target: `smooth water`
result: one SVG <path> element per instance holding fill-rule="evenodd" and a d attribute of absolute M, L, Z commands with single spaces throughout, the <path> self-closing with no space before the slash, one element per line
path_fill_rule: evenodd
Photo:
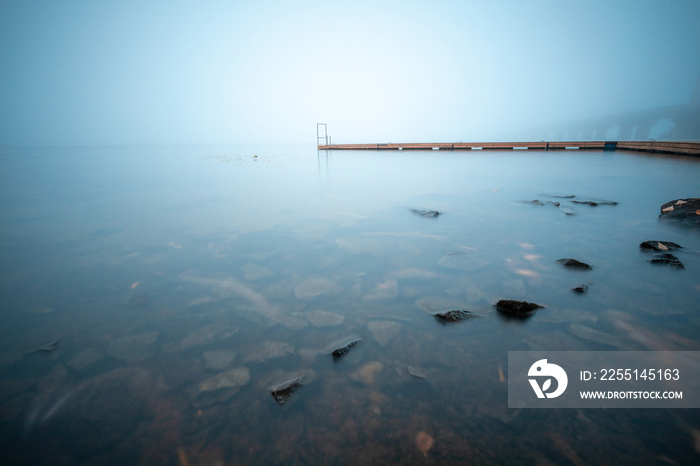
<path fill-rule="evenodd" d="M 699 196 L 700 159 L 619 152 L 320 152 L 311 146 L 193 146 L 114 148 L 3 148 L 0 152 L 0 452 L 2 464 L 327 464 L 520 463 L 543 464 L 690 464 L 700 459 L 700 416 L 695 410 L 629 409 L 507 409 L 507 353 L 514 350 L 700 350 L 700 230 L 658 220 L 660 206 L 669 200 Z M 678 254 L 686 269 L 652 265 L 638 246 L 644 240 L 673 241 L 685 247 Z M 492 306 L 499 299 L 529 300 L 546 306 L 524 321 L 504 318 Z M 449 309 L 466 309 L 478 317 L 444 326 L 432 314 Z M 272 387 L 302 376 L 302 383 L 281 406 L 271 394 Z M 593 271 L 565 270 L 556 260 L 571 257 L 593 265 Z M 363 340 L 336 361 L 330 352 L 353 336 Z M 576 205 L 566 196 L 619 202 L 614 206 Z M 440 211 L 438 218 L 423 218 L 411 209 Z M 589 294 L 576 295 L 571 288 L 588 283 Z"/>

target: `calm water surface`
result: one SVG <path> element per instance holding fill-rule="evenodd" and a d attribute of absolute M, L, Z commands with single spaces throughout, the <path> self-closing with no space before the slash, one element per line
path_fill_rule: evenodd
<path fill-rule="evenodd" d="M 611 409 L 516 410 L 507 408 L 507 354 L 509 350 L 700 350 L 700 230 L 658 220 L 660 205 L 670 200 L 699 196 L 700 160 L 619 152 L 320 152 L 305 145 L 100 148 L 3 148 L 0 152 L 0 450 L 3 464 L 460 464 L 518 463 L 543 464 L 692 464 L 700 460 L 700 415 L 697 410 Z M 638 245 L 645 240 L 673 241 L 686 247 L 678 254 L 686 270 L 654 265 Z M 529 300 L 546 306 L 527 320 L 503 319 L 492 306 L 499 299 Z M 459 324 L 442 325 L 433 313 L 460 308 L 478 316 Z M 274 386 L 303 376 L 302 384 L 280 405 L 270 393 Z M 591 272 L 572 272 L 555 263 L 559 258 L 575 258 L 594 266 Z M 329 353 L 351 337 L 363 340 L 336 361 Z M 572 203 L 576 200 L 611 200 L 619 204 L 594 207 Z M 410 209 L 438 210 L 439 218 L 424 218 Z M 571 288 L 588 283 L 589 294 L 576 295 Z"/>

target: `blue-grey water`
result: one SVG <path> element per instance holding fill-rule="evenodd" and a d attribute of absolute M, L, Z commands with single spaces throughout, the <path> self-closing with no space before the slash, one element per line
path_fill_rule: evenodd
<path fill-rule="evenodd" d="M 692 464 L 700 460 L 700 415 L 697 410 L 663 409 L 516 410 L 507 408 L 507 352 L 515 350 L 700 350 L 700 230 L 659 219 L 660 205 L 673 199 L 699 197 L 700 159 L 621 152 L 485 152 L 317 152 L 314 146 L 260 146 L 1 148 L 0 153 L 0 453 L 3 464 L 492 464 Z M 645 240 L 674 241 L 685 248 L 675 252 L 686 269 L 654 264 L 638 245 Z M 504 318 L 492 306 L 500 299 L 528 300 L 546 306 L 524 321 Z M 443 326 L 432 314 L 449 309 L 465 309 L 478 317 Z M 273 386 L 302 376 L 302 383 L 281 406 L 271 394 Z M 567 270 L 555 261 L 573 257 L 594 267 L 585 272 Z M 329 351 L 354 337 L 363 341 L 335 361 Z M 610 200 L 619 204 L 591 207 L 572 200 Z M 440 211 L 437 219 L 420 216 L 411 209 Z M 590 286 L 587 295 L 570 291 L 582 283 Z"/>

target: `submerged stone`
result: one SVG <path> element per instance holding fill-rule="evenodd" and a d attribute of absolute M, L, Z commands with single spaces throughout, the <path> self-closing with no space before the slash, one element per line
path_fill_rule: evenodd
<path fill-rule="evenodd" d="M 422 217 L 429 218 L 437 218 L 442 213 L 434 210 L 427 210 L 411 209 L 411 213 L 412 212 Z"/>
<path fill-rule="evenodd" d="M 60 341 L 61 340 L 57 340 L 50 342 L 28 351 L 25 354 L 44 352 L 48 353 L 54 351 L 57 347 Z"/>
<path fill-rule="evenodd" d="M 673 242 L 668 241 L 664 241 L 648 240 L 650 241 L 645 241 L 640 244 L 640 249 L 650 251 L 662 252 L 666 251 L 671 250 L 682 248 L 683 247 Z"/>
<path fill-rule="evenodd" d="M 248 367 L 242 366 L 225 372 L 221 373 L 202 382 L 199 388 L 200 393 L 203 392 L 216 391 L 225 388 L 235 388 L 247 384 L 250 379 L 250 373 Z"/>
<path fill-rule="evenodd" d="M 224 369 L 230 365 L 236 357 L 236 352 L 229 350 L 224 349 L 218 350 L 207 351 L 203 353 L 203 357 L 205 361 L 205 367 L 216 370 L 220 370 Z"/>
<path fill-rule="evenodd" d="M 393 321 L 370 321 L 367 325 L 368 330 L 370 331 L 375 339 L 380 345 L 385 346 L 398 335 L 401 329 L 402 325 L 401 323 Z"/>
<path fill-rule="evenodd" d="M 238 332 L 238 328 L 222 324 L 214 323 L 205 326 L 193 331 L 185 338 L 181 342 L 180 347 L 182 350 L 192 347 L 212 342 L 230 337 Z"/>
<path fill-rule="evenodd" d="M 579 270 L 591 270 L 592 268 L 590 265 L 571 258 L 563 258 L 556 261 L 558 263 L 568 268 Z"/>
<path fill-rule="evenodd" d="M 687 198 L 685 199 L 677 199 L 666 203 L 661 206 L 660 213 L 660 217 L 671 219 L 681 222 L 688 225 L 700 226 L 700 198 Z"/>
<path fill-rule="evenodd" d="M 86 348 L 74 356 L 68 361 L 68 365 L 75 370 L 81 370 L 95 363 L 100 361 L 105 358 L 105 355 L 93 348 Z"/>
<path fill-rule="evenodd" d="M 373 361 L 365 364 L 357 370 L 351 374 L 350 373 L 350 378 L 355 381 L 366 385 L 370 385 L 374 384 L 377 374 L 382 371 L 384 367 L 382 363 L 377 361 Z"/>
<path fill-rule="evenodd" d="M 253 349 L 243 360 L 244 363 L 253 361 L 254 362 L 263 362 L 269 359 L 283 357 L 289 355 L 294 354 L 295 350 L 294 346 L 286 342 L 272 341 L 268 341 Z"/>
<path fill-rule="evenodd" d="M 528 317 L 533 314 L 536 310 L 545 307 L 535 303 L 523 301 L 511 300 L 500 300 L 495 304 L 496 310 L 509 316 L 520 317 Z"/>
<path fill-rule="evenodd" d="M 491 263 L 491 261 L 481 257 L 474 251 L 454 251 L 446 254 L 438 261 L 438 265 L 446 267 L 469 272 L 477 270 L 485 267 Z"/>
<path fill-rule="evenodd" d="M 310 323 L 316 327 L 321 327 L 334 326 L 342 324 L 345 318 L 342 315 L 326 311 L 321 310 L 318 310 L 305 313 L 305 317 Z"/>
<path fill-rule="evenodd" d="M 151 353 L 149 346 L 153 344 L 159 335 L 159 331 L 153 331 L 144 333 L 124 336 L 114 340 L 107 346 L 107 352 L 109 355 L 127 362 L 132 362 L 150 357 Z"/>
<path fill-rule="evenodd" d="M 455 309 L 457 310 L 449 310 L 442 312 L 434 314 L 434 317 L 441 323 L 446 324 L 460 322 L 472 319 L 478 317 L 477 315 L 465 310 Z"/>
<path fill-rule="evenodd" d="M 294 291 L 297 298 L 309 298 L 321 295 L 334 295 L 338 294 L 342 291 L 342 287 L 336 283 L 326 278 L 320 277 L 316 278 L 313 277 L 306 280 L 294 288 Z"/>
<path fill-rule="evenodd" d="M 683 269 L 685 268 L 683 263 L 674 255 L 669 253 L 660 254 L 655 256 L 655 258 L 649 261 L 653 264 L 660 265 L 668 265 L 676 268 Z"/>

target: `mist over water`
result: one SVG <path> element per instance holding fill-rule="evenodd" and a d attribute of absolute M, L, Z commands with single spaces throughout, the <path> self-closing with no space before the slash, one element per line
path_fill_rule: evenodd
<path fill-rule="evenodd" d="M 700 5 L 694 1 L 597 1 L 560 5 L 548 1 L 518 2 L 439 1 L 434 2 L 362 1 L 347 5 L 314 1 L 287 2 L 266 1 L 248 5 L 238 2 L 104 2 L 3 2 L 0 6 L 0 141 L 3 145 L 281 143 L 313 143 L 314 123 L 327 122 L 336 143 L 492 141 L 582 139 L 700 139 L 697 95 L 700 88 L 699 33 Z"/>

